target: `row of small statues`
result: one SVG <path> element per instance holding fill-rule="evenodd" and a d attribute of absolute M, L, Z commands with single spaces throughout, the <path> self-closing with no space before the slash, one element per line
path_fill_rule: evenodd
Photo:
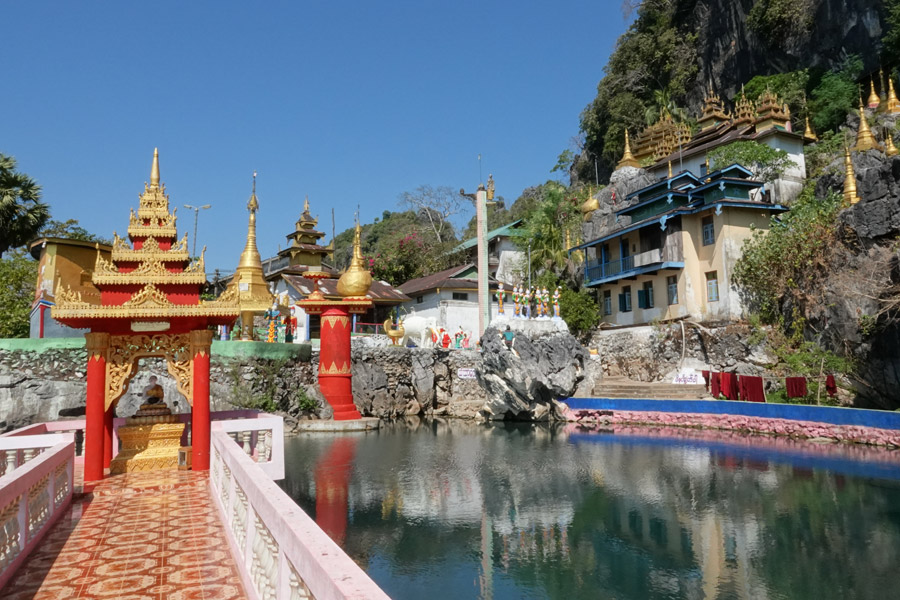
<path fill-rule="evenodd" d="M 511 296 L 514 304 L 514 317 L 527 319 L 534 318 L 551 318 L 551 295 L 548 288 L 520 286 L 518 284 L 514 286 Z M 552 296 L 552 318 L 560 320 L 560 305 L 561 289 L 558 285 Z M 498 314 L 505 314 L 504 307 L 505 291 L 502 283 L 498 283 L 498 291 L 495 293 L 498 303 Z"/>

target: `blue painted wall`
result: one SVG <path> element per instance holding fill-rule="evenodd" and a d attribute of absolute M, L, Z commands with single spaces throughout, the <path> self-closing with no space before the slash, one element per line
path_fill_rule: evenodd
<path fill-rule="evenodd" d="M 610 410 L 735 415 L 768 418 L 774 418 L 816 422 L 835 425 L 851 425 L 900 430 L 900 413 L 896 412 L 846 408 L 785 404 L 711 400 L 660 400 L 638 399 L 582 398 L 570 398 L 564 401 L 571 409 Z"/>

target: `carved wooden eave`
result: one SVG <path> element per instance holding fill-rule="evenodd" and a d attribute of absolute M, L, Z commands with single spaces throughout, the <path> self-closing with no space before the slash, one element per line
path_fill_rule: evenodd
<path fill-rule="evenodd" d="M 133 238 L 138 237 L 151 237 L 151 236 L 163 238 L 177 236 L 176 221 L 175 210 L 171 214 L 166 213 L 158 218 L 158 223 L 145 224 L 142 218 L 132 210 L 130 216 L 129 226 L 127 230 L 128 235 Z"/>
<path fill-rule="evenodd" d="M 144 241 L 141 249 L 137 250 L 130 246 L 126 240 L 114 234 L 113 248 L 111 255 L 112 262 L 136 262 L 157 260 L 165 262 L 186 262 L 191 258 L 188 251 L 187 232 L 181 239 L 173 244 L 170 250 L 161 250 L 157 240 L 154 236 L 147 237 Z"/>
<path fill-rule="evenodd" d="M 92 277 L 93 285 L 123 285 L 146 284 L 202 285 L 206 284 L 206 276 L 202 257 L 193 263 L 183 272 L 172 272 L 167 269 L 165 264 L 161 259 L 143 260 L 136 269 L 128 272 L 122 272 L 112 263 L 104 259 L 98 253 Z"/>
<path fill-rule="evenodd" d="M 56 300 L 57 304 L 52 309 L 53 318 L 61 320 L 117 318 L 122 319 L 192 317 L 238 317 L 239 307 L 234 294 L 222 294 L 216 301 L 202 301 L 198 304 L 175 304 L 170 302 L 165 293 L 150 282 L 142 289 L 122 305 L 105 305 L 91 304 L 82 300 L 80 292 L 74 292 L 67 287 L 57 290 Z"/>

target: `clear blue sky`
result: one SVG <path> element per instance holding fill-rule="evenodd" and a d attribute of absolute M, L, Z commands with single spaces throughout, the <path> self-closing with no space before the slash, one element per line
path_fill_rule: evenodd
<path fill-rule="evenodd" d="M 50 2 L 33 0 L 4 2 L 4 88 L 0 126 L 0 152 L 16 156 L 20 169 L 40 182 L 55 219 L 77 218 L 83 227 L 100 235 L 125 234 L 128 215 L 148 179 L 153 147 L 160 148 L 162 178 L 178 211 L 180 232 L 193 230 L 193 214 L 182 205 L 213 205 L 200 214 L 198 246 L 207 245 L 207 271 L 234 269 L 244 242 L 252 171 L 258 170 L 259 243 L 262 256 L 272 256 L 292 230 L 306 194 L 330 241 L 332 206 L 338 232 L 350 226 L 358 203 L 363 223 L 397 207 L 397 195 L 425 183 L 474 190 L 479 182 L 478 153 L 483 156 L 483 178 L 493 172 L 498 194 L 513 202 L 525 188 L 547 180 L 558 155 L 578 132 L 578 115 L 593 97 L 609 53 L 626 26 L 619 0 L 538 2 L 372 2 L 200 2 Z"/>

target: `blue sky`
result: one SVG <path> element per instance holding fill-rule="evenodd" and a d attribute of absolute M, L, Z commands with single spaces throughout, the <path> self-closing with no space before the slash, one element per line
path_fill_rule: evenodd
<path fill-rule="evenodd" d="M 351 225 L 358 204 L 363 223 L 397 207 L 398 194 L 424 184 L 472 190 L 479 184 L 478 154 L 483 156 L 483 179 L 493 172 L 498 193 L 511 202 L 528 186 L 542 183 L 578 131 L 578 115 L 595 94 L 607 57 L 626 25 L 619 0 L 538 2 L 228 2 L 48 2 L 34 0 L 4 2 L 4 90 L 0 152 L 17 157 L 19 168 L 39 181 L 56 220 L 75 219 L 97 235 L 125 234 L 128 214 L 148 178 L 153 149 L 159 146 L 162 178 L 178 211 L 180 232 L 193 230 L 193 213 L 181 206 L 211 204 L 199 217 L 198 247 L 207 245 L 207 271 L 234 269 L 244 242 L 252 171 L 258 171 L 259 245 L 264 258 L 283 247 L 307 195 L 330 241 L 332 206 L 338 233 Z"/>

